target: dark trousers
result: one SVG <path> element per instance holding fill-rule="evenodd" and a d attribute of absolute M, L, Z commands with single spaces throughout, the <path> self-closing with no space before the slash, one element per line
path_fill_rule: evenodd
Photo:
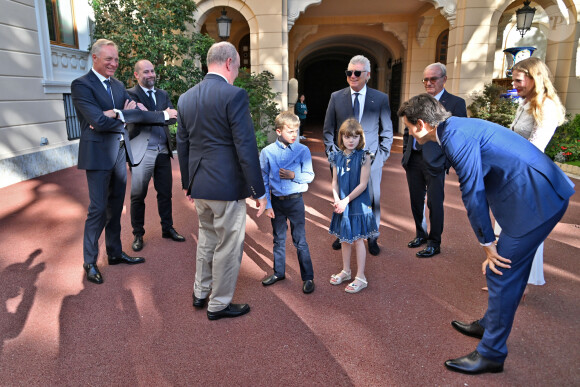
<path fill-rule="evenodd" d="M 499 362 L 503 362 L 507 356 L 507 340 L 510 333 L 517 308 L 525 290 L 530 273 L 535 253 L 538 247 L 547 237 L 565 213 L 568 205 L 567 199 L 561 210 L 542 225 L 531 232 L 519 238 L 511 237 L 502 231 L 497 242 L 498 255 L 511 260 L 510 269 L 498 268 L 504 275 L 497 275 L 487 268 L 486 277 L 489 291 L 488 300 L 488 308 L 483 318 L 480 322 L 485 329 L 484 336 L 477 347 L 478 353 L 487 358 Z"/>
<path fill-rule="evenodd" d="M 134 235 L 144 235 L 145 199 L 147 195 L 149 183 L 153 176 L 154 186 L 157 193 L 157 199 L 158 211 L 161 221 L 162 230 L 167 231 L 173 227 L 172 212 L 172 174 L 171 159 L 169 153 L 160 153 L 156 150 L 147 150 L 140 164 L 131 168 L 131 222 Z"/>
<path fill-rule="evenodd" d="M 104 228 L 105 230 L 106 251 L 109 256 L 120 256 L 122 252 L 122 246 L 120 237 L 121 227 L 120 221 L 126 189 L 127 174 L 126 169 L 126 155 L 125 146 L 121 146 L 116 161 L 111 170 L 87 170 L 86 172 L 90 202 L 84 231 L 83 248 L 84 263 L 93 264 L 97 262 L 99 249 L 98 242 Z"/>
<path fill-rule="evenodd" d="M 427 168 L 427 165 L 423 159 L 421 151 L 412 151 L 406 169 L 406 174 L 410 196 L 411 207 L 416 229 L 416 236 L 427 239 L 429 246 L 436 247 L 440 246 L 444 222 L 444 195 L 445 173 L 444 168 L 438 173 Z M 424 206 L 426 193 L 427 195 L 427 206 L 429 210 L 429 221 L 430 225 L 429 234 L 423 227 Z"/>
<path fill-rule="evenodd" d="M 305 210 L 302 196 L 293 199 L 281 200 L 272 195 L 272 206 L 275 216 L 271 221 L 273 229 L 273 237 L 274 273 L 277 276 L 285 276 L 285 264 L 286 258 L 285 249 L 286 245 L 287 221 L 290 221 L 291 232 L 293 243 L 296 248 L 302 280 L 304 281 L 313 279 L 313 269 L 308 245 L 306 241 L 305 228 Z"/>

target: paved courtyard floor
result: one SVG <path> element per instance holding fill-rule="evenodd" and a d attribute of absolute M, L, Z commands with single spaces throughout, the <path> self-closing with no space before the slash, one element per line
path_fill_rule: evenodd
<path fill-rule="evenodd" d="M 415 236 L 405 176 L 400 164 L 400 139 L 384 168 L 382 185 L 381 255 L 367 257 L 368 288 L 353 296 L 328 283 L 331 275 L 340 271 L 341 256 L 329 247 L 333 239 L 327 231 L 331 216 L 330 172 L 317 133 L 306 132 L 311 147 L 316 177 L 304 199 L 306 204 L 307 236 L 313 259 L 316 289 L 311 295 L 303 295 L 295 248 L 287 243 L 287 279 L 265 289 L 260 282 L 272 269 L 272 232 L 268 218 L 255 218 L 256 210 L 249 205 L 243 260 L 234 301 L 250 303 L 252 312 L 240 318 L 209 321 L 204 312 L 191 308 L 197 228 L 197 214 L 181 194 L 178 164 L 173 160 L 174 194 L 174 227 L 188 239 L 184 244 L 162 239 L 153 187 L 147 198 L 145 246 L 141 253 L 148 262 L 135 266 L 107 266 L 103 238 L 99 263 L 105 281 L 102 286 L 86 282 L 82 266 L 82 236 L 88 201 L 85 172 L 72 168 L 0 189 L 0 386 L 63 386 L 276 386 L 580 386 L 580 193 L 574 194 L 567 212 L 545 243 L 545 286 L 533 287 L 519 308 L 508 344 L 510 350 L 503 373 L 469 376 L 446 371 L 443 361 L 467 354 L 477 346 L 477 340 L 460 335 L 449 324 L 454 319 L 470 321 L 482 316 L 487 306 L 487 293 L 480 289 L 486 284 L 480 270 L 484 255 L 470 227 L 461 199 L 456 175 L 452 171 L 446 180 L 445 223 L 441 254 L 432 259 L 417 259 L 406 243 Z M 122 217 L 122 239 L 125 252 L 133 253 L 127 191 L 127 207 Z M 580 180 L 574 181 L 579 192 Z"/>

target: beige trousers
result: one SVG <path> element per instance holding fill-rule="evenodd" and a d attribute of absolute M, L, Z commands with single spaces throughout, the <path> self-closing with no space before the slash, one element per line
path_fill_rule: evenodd
<path fill-rule="evenodd" d="M 199 220 L 199 232 L 196 259 L 196 272 L 194 286 L 194 295 L 199 298 L 205 298 L 210 294 L 207 311 L 216 312 L 225 308 L 231 303 L 234 293 L 243 253 L 243 246 L 245 234 L 246 212 L 246 200 L 230 201 L 223 201 L 195 199 L 195 203 Z"/>

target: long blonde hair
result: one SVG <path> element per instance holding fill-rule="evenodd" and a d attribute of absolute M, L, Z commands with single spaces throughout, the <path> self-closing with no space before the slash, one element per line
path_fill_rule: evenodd
<path fill-rule="evenodd" d="M 543 119 L 543 106 L 546 99 L 552 100 L 556 105 L 558 116 L 558 120 L 557 125 L 561 125 L 565 119 L 565 109 L 559 98 L 551 80 L 551 73 L 547 66 L 539 58 L 531 57 L 517 63 L 513 66 L 512 71 L 518 71 L 523 73 L 534 81 L 534 88 L 526 99 L 529 100 L 531 112 L 537 124 L 541 124 Z"/>

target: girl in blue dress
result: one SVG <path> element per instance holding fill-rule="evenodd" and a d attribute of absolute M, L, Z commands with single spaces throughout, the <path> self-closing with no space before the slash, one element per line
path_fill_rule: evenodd
<path fill-rule="evenodd" d="M 366 257 L 365 239 L 378 236 L 375 218 L 372 211 L 370 195 L 367 187 L 370 175 L 371 165 L 371 155 L 369 151 L 364 150 L 365 142 L 363 129 L 356 119 L 352 118 L 346 120 L 340 127 L 338 137 L 338 147 L 342 150 L 329 153 L 329 158 L 333 171 L 332 187 L 334 200 L 334 211 L 329 229 L 329 233 L 337 236 L 341 243 L 343 270 L 338 274 L 332 275 L 330 281 L 331 285 L 338 285 L 351 279 L 350 263 L 352 246 L 353 244 L 356 251 L 357 261 L 357 273 L 354 280 L 344 290 L 349 293 L 356 293 L 368 286 L 368 282 L 364 273 Z"/>

